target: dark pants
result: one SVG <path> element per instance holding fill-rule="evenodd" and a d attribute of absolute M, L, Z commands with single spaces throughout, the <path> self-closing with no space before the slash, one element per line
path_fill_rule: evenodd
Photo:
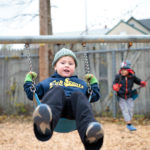
<path fill-rule="evenodd" d="M 75 119 L 76 121 L 77 130 L 78 130 L 80 137 L 84 145 L 86 150 L 99 150 L 99 149 L 101 146 L 103 141 L 99 141 L 92 146 L 92 144 L 90 144 L 86 143 L 85 138 L 86 129 L 87 129 L 89 123 L 95 121 L 94 116 L 92 110 L 91 104 L 89 103 L 87 98 L 83 93 L 79 92 L 74 92 L 70 97 L 66 97 L 64 92 L 63 88 L 59 87 L 54 87 L 47 92 L 42 101 L 42 103 L 49 105 L 52 111 L 52 124 L 51 126 L 53 131 L 56 126 L 58 121 L 60 117 L 63 117 L 71 119 Z"/>

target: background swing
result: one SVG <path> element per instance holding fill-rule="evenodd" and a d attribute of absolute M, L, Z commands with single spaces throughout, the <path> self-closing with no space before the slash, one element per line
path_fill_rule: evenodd
<path fill-rule="evenodd" d="M 104 111 L 109 112 L 110 110 L 111 105 L 110 107 L 113 97 L 113 89 L 111 88 L 110 92 L 109 92 L 104 101 L 103 104 Z M 121 62 L 128 60 L 128 59 L 128 56 L 131 51 L 130 47 L 131 48 L 133 44 L 132 40 L 131 42 L 130 40 L 127 44 L 127 49 L 125 57 L 124 55 L 124 51 L 121 51 Z M 132 96 L 133 100 L 136 100 L 138 98 L 142 87 L 140 86 L 133 88 L 132 92 Z M 138 59 L 137 59 L 139 55 L 134 55 L 134 57 L 133 55 L 131 59 L 129 59 L 129 60 L 133 60 L 134 58 L 133 65 L 132 63 L 132 68 L 133 68 Z M 143 81 L 148 81 L 150 78 L 150 76 L 149 76 Z M 133 50 L 135 50 L 134 48 Z"/>
<path fill-rule="evenodd" d="M 135 100 L 139 97 L 140 89 L 141 91 L 142 86 L 140 86 L 138 87 L 133 89 L 131 95 L 132 99 Z M 127 61 L 128 55 L 130 51 L 131 46 L 132 48 L 133 43 L 131 42 L 128 43 L 128 48 L 126 56 L 124 60 L 125 61 Z M 149 76 L 143 81 L 148 81 L 150 78 L 150 76 Z M 132 65 L 132 67 L 133 67 L 133 66 Z"/>
<path fill-rule="evenodd" d="M 77 129 L 76 125 L 76 121 L 75 120 L 71 120 L 66 118 L 60 118 L 58 121 L 58 122 L 54 130 L 55 131 L 61 133 L 67 133 L 73 131 Z M 33 94 L 33 100 L 36 106 L 41 104 L 40 100 L 39 99 L 37 93 L 36 95 L 35 81 L 33 77 L 32 82 L 32 87 L 30 89 Z M 89 64 L 88 60 L 87 53 L 84 53 L 84 61 L 85 73 L 88 74 L 90 73 Z M 25 45 L 25 49 L 28 50 L 28 56 L 27 54 L 28 59 L 29 67 L 30 72 L 32 72 L 32 64 L 30 56 L 29 44 L 26 43 Z M 89 103 L 91 100 L 92 92 L 91 87 L 89 81 L 88 84 L 88 88 L 89 86 L 88 90 L 89 100 L 88 98 Z M 86 43 L 82 43 L 82 45 L 84 49 L 85 52 L 86 50 Z"/>
<path fill-rule="evenodd" d="M 132 96 L 133 100 L 137 100 L 135 99 L 138 98 L 140 91 L 142 87 L 140 86 L 138 87 L 133 89 L 132 92 Z M 147 82 L 150 78 L 150 75 L 145 81 Z"/>

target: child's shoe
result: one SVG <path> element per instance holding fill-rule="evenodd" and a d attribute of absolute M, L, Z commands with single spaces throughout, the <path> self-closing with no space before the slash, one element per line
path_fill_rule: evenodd
<path fill-rule="evenodd" d="M 52 113 L 50 107 L 46 104 L 41 104 L 37 106 L 33 113 L 34 130 L 36 136 L 39 140 L 44 141 L 48 140 L 52 135 L 51 127 L 50 124 L 52 120 Z"/>
<path fill-rule="evenodd" d="M 88 126 L 88 127 L 86 131 L 86 141 L 91 144 L 91 143 L 95 143 L 96 142 L 102 138 L 103 138 L 104 134 L 101 124 L 97 122 L 91 122 Z"/>
<path fill-rule="evenodd" d="M 128 127 L 127 128 L 131 131 L 135 131 L 137 129 L 131 124 L 126 126 Z"/>

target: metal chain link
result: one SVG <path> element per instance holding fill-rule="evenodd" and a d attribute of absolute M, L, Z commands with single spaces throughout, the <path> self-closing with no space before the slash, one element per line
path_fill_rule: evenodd
<path fill-rule="evenodd" d="M 26 43 L 25 45 L 25 49 L 28 51 L 27 54 L 27 55 L 29 66 L 30 73 L 32 70 L 32 64 L 31 57 L 30 53 L 29 44 Z"/>
<path fill-rule="evenodd" d="M 83 49 L 85 53 L 84 54 L 84 61 L 85 73 L 88 74 L 90 73 L 89 63 L 88 58 L 88 56 L 86 52 L 86 43 L 82 43 Z M 89 99 L 89 103 L 91 100 L 92 92 L 93 92 L 91 88 L 90 81 L 88 81 L 88 89 Z"/>
<path fill-rule="evenodd" d="M 27 42 L 25 45 L 25 50 L 27 50 L 27 55 L 29 67 L 30 72 L 32 72 L 32 64 L 30 52 L 29 44 Z M 35 85 L 35 81 L 33 77 L 32 79 L 32 86 L 30 87 L 30 91 L 34 93 L 35 93 L 36 90 Z"/>
<path fill-rule="evenodd" d="M 129 42 L 128 45 L 127 53 L 125 58 L 124 61 L 126 61 L 128 57 L 129 51 L 130 53 L 130 49 L 132 46 L 132 42 Z"/>
<path fill-rule="evenodd" d="M 84 54 L 84 61 L 85 73 L 88 74 L 90 73 L 89 63 L 88 58 L 88 56 L 86 52 L 86 43 L 81 44 L 83 45 L 83 49 L 85 53 Z"/>

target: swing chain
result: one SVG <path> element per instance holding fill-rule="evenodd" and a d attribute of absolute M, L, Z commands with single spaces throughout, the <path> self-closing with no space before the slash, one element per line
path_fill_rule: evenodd
<path fill-rule="evenodd" d="M 85 72 L 86 74 L 90 73 L 89 64 L 88 60 L 88 56 L 86 52 L 86 43 L 82 43 L 85 53 L 84 54 L 84 60 Z"/>
<path fill-rule="evenodd" d="M 88 74 L 90 73 L 89 63 L 88 58 L 88 56 L 86 52 L 86 43 L 82 43 L 83 48 L 85 53 L 84 54 L 84 61 L 85 73 Z M 91 88 L 90 81 L 88 81 L 88 89 L 89 99 L 89 103 L 91 100 L 92 92 L 93 92 Z"/>
<path fill-rule="evenodd" d="M 30 52 L 29 45 L 29 43 L 25 43 L 25 48 L 28 52 L 27 55 L 29 66 L 30 73 L 32 70 L 32 65 Z"/>
<path fill-rule="evenodd" d="M 31 88 L 30 86 L 30 91 L 33 93 L 35 93 L 36 90 L 35 85 L 36 84 L 32 84 Z"/>
<path fill-rule="evenodd" d="M 134 89 L 137 90 L 140 92 L 140 89 L 143 87 L 140 86 Z M 148 81 L 150 78 L 150 77 L 149 75 L 145 81 Z"/>
<path fill-rule="evenodd" d="M 125 58 L 125 62 L 127 60 L 130 49 L 132 47 L 133 43 L 131 42 L 129 42 L 128 45 L 127 53 Z"/>
<path fill-rule="evenodd" d="M 30 54 L 29 43 L 25 43 L 25 48 L 27 51 L 27 55 L 29 67 L 30 72 L 32 72 L 32 66 L 31 55 Z M 35 81 L 33 77 L 32 80 L 32 86 L 30 87 L 30 91 L 34 94 L 36 90 L 35 85 Z"/>

